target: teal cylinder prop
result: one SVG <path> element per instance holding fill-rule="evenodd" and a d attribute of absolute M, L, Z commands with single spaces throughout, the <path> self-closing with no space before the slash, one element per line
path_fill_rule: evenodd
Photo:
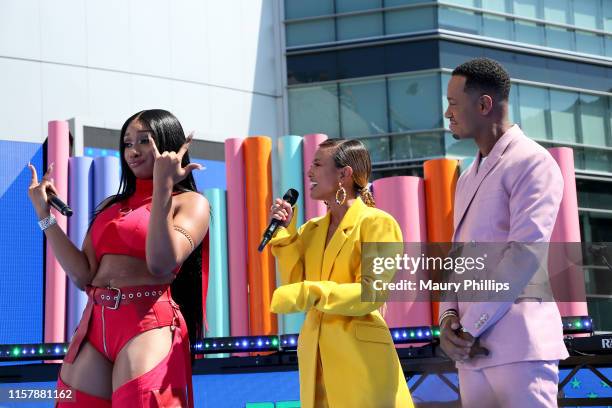
<path fill-rule="evenodd" d="M 290 188 L 296 189 L 299 193 L 299 197 L 297 201 L 298 213 L 297 226 L 304 224 L 304 195 L 307 189 L 303 182 L 303 139 L 301 136 L 290 135 L 279 138 L 278 145 L 280 176 L 280 190 L 282 195 Z M 279 324 L 279 333 L 284 334 L 299 333 L 304 320 L 304 313 L 289 314 L 282 315 L 282 324 Z"/>
<path fill-rule="evenodd" d="M 216 188 L 204 190 L 204 194 L 208 200 L 211 208 L 210 224 L 208 233 L 210 238 L 210 268 L 208 292 L 206 304 L 206 311 L 208 327 L 206 337 L 223 337 L 230 336 L 229 301 L 227 234 L 226 191 Z"/>

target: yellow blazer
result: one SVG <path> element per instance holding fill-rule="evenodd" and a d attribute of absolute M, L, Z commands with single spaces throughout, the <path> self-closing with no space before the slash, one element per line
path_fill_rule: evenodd
<path fill-rule="evenodd" d="M 315 387 L 317 372 L 317 353 L 319 349 L 327 398 L 330 408 L 364 408 L 413 407 L 411 396 L 387 325 L 377 309 L 382 306 L 382 302 L 361 302 L 361 242 L 402 242 L 401 230 L 393 217 L 379 209 L 368 207 L 358 197 L 350 207 L 325 249 L 326 237 L 330 221 L 330 214 L 309 220 L 297 230 L 295 226 L 296 213 L 288 227 L 279 229 L 270 243 L 279 265 L 282 285 L 273 294 L 271 309 L 276 313 L 307 312 L 298 343 L 301 407 L 314 408 Z"/>

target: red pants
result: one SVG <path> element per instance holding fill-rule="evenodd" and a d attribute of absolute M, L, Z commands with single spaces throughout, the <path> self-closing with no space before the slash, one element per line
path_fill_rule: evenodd
<path fill-rule="evenodd" d="M 107 400 L 74 390 L 74 401 L 59 401 L 57 407 L 85 407 L 92 408 L 113 406 L 118 407 L 193 407 L 193 397 L 191 379 L 191 356 L 186 325 L 178 306 L 172 299 L 168 285 L 150 285 L 112 289 L 92 287 L 86 288 L 89 298 L 81 320 L 71 342 L 70 347 L 64 359 L 65 364 L 74 362 L 80 346 L 85 338 L 99 352 L 113 363 L 119 352 L 129 340 L 141 333 L 156 328 L 171 326 L 173 331 L 173 339 L 171 349 L 167 356 L 150 371 L 125 383 L 112 393 L 112 400 Z M 72 388 L 58 378 L 58 389 Z"/>

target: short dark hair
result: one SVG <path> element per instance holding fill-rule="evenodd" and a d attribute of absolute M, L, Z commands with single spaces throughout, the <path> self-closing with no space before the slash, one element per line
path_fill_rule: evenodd
<path fill-rule="evenodd" d="M 452 75 L 458 75 L 466 77 L 465 91 L 472 90 L 491 92 L 495 94 L 503 100 L 508 100 L 511 85 L 509 75 L 502 65 L 496 61 L 486 58 L 477 58 L 468 61 L 460 65 L 453 70 Z"/>

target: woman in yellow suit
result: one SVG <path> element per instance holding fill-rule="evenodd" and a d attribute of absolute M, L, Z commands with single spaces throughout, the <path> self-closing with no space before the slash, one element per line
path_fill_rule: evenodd
<path fill-rule="evenodd" d="M 356 140 L 330 139 L 320 144 L 308 173 L 311 198 L 328 202 L 329 210 L 325 216 L 311 219 L 296 231 L 294 211 L 287 202 L 277 198 L 271 209 L 271 217 L 283 221 L 283 228 L 279 228 L 270 243 L 279 265 L 282 285 L 274 293 L 271 306 L 274 313 L 306 312 L 306 318 L 299 337 L 298 351 L 301 407 L 364 408 L 413 407 L 411 396 L 387 325 L 378 310 L 384 303 L 375 301 L 362 301 L 361 279 L 362 242 L 402 242 L 401 230 L 392 216 L 374 207 L 374 201 L 367 187 L 371 166 L 369 154 L 362 143 Z"/>

